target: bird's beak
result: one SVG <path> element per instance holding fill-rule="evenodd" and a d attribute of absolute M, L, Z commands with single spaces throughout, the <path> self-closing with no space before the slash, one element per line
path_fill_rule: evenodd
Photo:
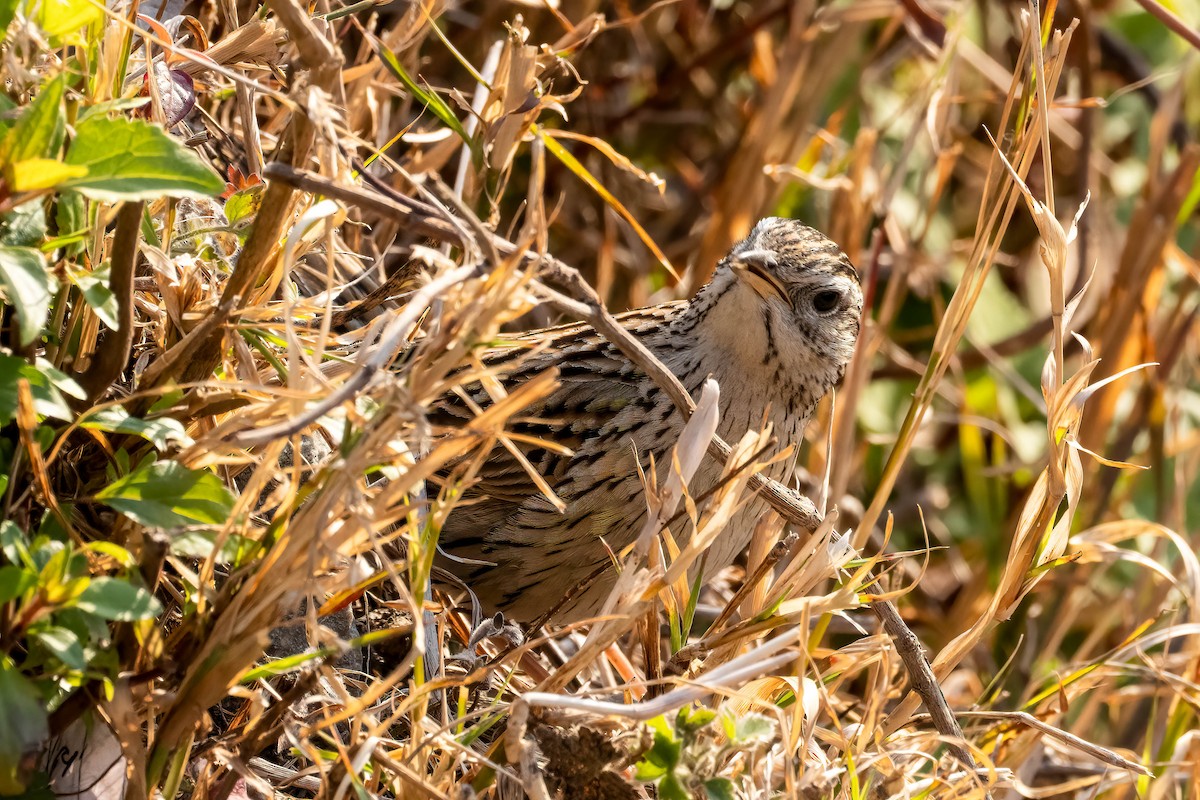
<path fill-rule="evenodd" d="M 747 283 L 750 288 L 765 299 L 772 295 L 777 296 L 790 306 L 792 302 L 784 287 L 772 273 L 771 268 L 775 263 L 775 254 L 768 250 L 756 249 L 741 252 L 732 256 L 730 262 L 735 274 Z"/>

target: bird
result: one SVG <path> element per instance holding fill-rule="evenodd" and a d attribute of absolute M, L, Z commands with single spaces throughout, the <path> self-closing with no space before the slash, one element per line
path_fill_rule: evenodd
<path fill-rule="evenodd" d="M 527 460 L 564 504 L 560 509 L 539 488 L 521 461 L 504 448 L 495 447 L 442 525 L 437 563 L 468 586 L 486 613 L 528 623 L 554 609 L 552 621 L 566 624 L 596 615 L 617 578 L 612 556 L 634 542 L 648 514 L 638 469 L 657 469 L 660 486 L 685 420 L 665 392 L 590 325 L 575 323 L 521 334 L 482 355 L 482 362 L 511 387 L 549 370 L 557 370 L 558 387 L 509 423 Z M 855 349 L 864 304 L 858 273 L 844 252 L 822 233 L 794 219 L 771 217 L 763 219 L 716 265 L 711 280 L 692 297 L 626 312 L 615 317 L 672 371 L 694 398 L 710 376 L 720 385 L 718 434 L 730 442 L 770 421 L 779 449 L 798 443 L 817 404 L 842 377 Z M 734 516 L 704 558 L 705 575 L 712 576 L 745 549 L 766 501 L 754 496 Z M 457 395 L 448 395 L 431 414 L 437 424 L 462 427 L 491 399 L 477 383 Z M 721 465 L 707 458 L 690 484 L 693 496 L 719 481 Z M 795 460 L 787 457 L 770 466 L 765 475 L 787 482 Z"/>

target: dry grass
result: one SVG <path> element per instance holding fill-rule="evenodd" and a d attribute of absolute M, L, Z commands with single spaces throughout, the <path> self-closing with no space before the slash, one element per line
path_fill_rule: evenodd
<path fill-rule="evenodd" d="M 228 201 L 87 202 L 83 247 L 47 247 L 59 286 L 41 344 L 20 347 L 10 312 L 4 352 L 63 370 L 85 389 L 70 421 L 47 418 L 25 380 L 5 434 L 5 558 L 53 540 L 86 557 L 86 571 L 147 586 L 162 605 L 156 618 L 111 622 L 107 653 L 76 669 L 40 658 L 37 623 L 59 607 L 40 589 L 4 599 L 2 666 L 39 686 L 55 735 L 94 710 L 114 730 L 127 770 L 127 796 L 187 796 L 614 797 L 1176 797 L 1196 793 L 1200 604 L 1196 248 L 1200 238 L 1195 53 L 1146 10 L 1009 4 L 815 3 L 490 4 L 296 5 L 208 5 L 178 30 L 136 28 L 112 12 L 73 47 L 44 38 L 19 14 L 4 44 L 6 89 L 18 112 L 54 74 L 72 74 L 68 97 L 82 109 L 139 92 L 146 45 L 195 77 L 199 110 L 174 126 L 214 168 L 252 175 Z M 554 387 L 554 374 L 510 388 L 477 355 L 506 332 L 577 317 L 604 326 L 607 312 L 689 294 L 758 217 L 798 216 L 838 240 L 862 273 L 869 317 L 843 386 L 822 408 L 797 459 L 824 522 L 789 537 L 780 518 L 761 520 L 745 562 L 704 587 L 694 625 L 687 574 L 751 488 L 767 438 L 757 430 L 722 450 L 730 478 L 698 513 L 678 480 L 647 493 L 653 519 L 688 509 L 686 544 L 647 526 L 600 620 L 585 628 L 493 632 L 473 649 L 464 645 L 479 622 L 432 578 L 438 528 L 490 450 L 511 446 L 510 420 Z M 235 489 L 227 522 L 164 529 L 104 506 L 104 487 L 155 453 Z M 964 730 L 952 743 L 921 710 L 903 630 L 869 612 L 890 599 L 927 649 L 938 688 Z M 124 345 L 65 276 L 106 263 L 133 338 Z M 497 401 L 463 429 L 434 429 L 425 414 L 441 395 L 481 380 Z M 85 422 L 100 407 L 178 425 L 179 436 L 157 445 Z M 715 425 L 707 399 L 699 403 L 676 454 L 684 480 L 705 455 Z M 271 633 L 286 617 L 312 648 L 300 656 L 264 661 Z M 0 211 L 69 203 L 59 190 L 15 191 L 10 177 Z M 348 608 L 356 627 L 341 639 L 317 619 Z M 148 117 L 161 124 L 171 102 L 152 81 Z"/>

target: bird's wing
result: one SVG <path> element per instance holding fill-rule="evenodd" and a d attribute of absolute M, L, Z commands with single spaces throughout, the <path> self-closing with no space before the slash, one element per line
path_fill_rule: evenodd
<path fill-rule="evenodd" d="M 502 443 L 495 445 L 463 494 L 462 501 L 443 528 L 442 543 L 453 551 L 455 539 L 474 539 L 499 526 L 529 498 L 553 492 L 582 461 L 602 457 L 592 441 L 630 404 L 638 402 L 646 380 L 641 371 L 587 325 L 569 325 L 516 336 L 482 355 L 482 363 L 510 391 L 548 370 L 556 370 L 558 385 L 547 397 L 525 408 L 506 425 L 510 447 L 520 453 L 520 458 Z M 434 425 L 461 429 L 493 401 L 480 382 L 443 397 L 429 415 Z M 639 336 L 660 325 L 683 305 L 675 303 L 618 316 L 623 325 Z"/>

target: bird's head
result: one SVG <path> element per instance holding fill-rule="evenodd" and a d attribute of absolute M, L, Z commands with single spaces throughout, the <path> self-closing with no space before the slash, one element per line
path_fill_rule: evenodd
<path fill-rule="evenodd" d="M 729 271 L 736 280 L 730 289 L 753 292 L 768 335 L 768 343 L 787 358 L 789 351 L 805 362 L 828 365 L 838 380 L 852 356 L 859 331 L 863 300 L 858 274 L 840 248 L 823 234 L 795 220 L 773 217 L 761 220 L 744 240 L 735 245 L 717 269 Z"/>

